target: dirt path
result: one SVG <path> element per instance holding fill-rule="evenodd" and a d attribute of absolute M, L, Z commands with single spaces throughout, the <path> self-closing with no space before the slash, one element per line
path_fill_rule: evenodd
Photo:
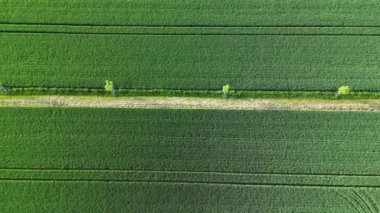
<path fill-rule="evenodd" d="M 300 99 L 269 99 L 231 100 L 206 98 L 162 97 L 122 97 L 118 98 L 110 97 L 80 97 L 76 96 L 72 97 L 60 96 L 4 96 L 0 98 L 0 106 L 33 106 L 48 107 L 52 106 L 71 107 L 94 107 L 117 108 L 179 108 L 202 109 L 232 109 L 281 110 L 357 110 L 380 111 L 380 100 L 332 100 Z"/>

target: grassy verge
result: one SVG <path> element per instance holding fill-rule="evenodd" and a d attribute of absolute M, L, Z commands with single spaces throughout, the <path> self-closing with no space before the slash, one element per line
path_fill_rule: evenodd
<path fill-rule="evenodd" d="M 222 91 L 212 90 L 178 90 L 156 89 L 120 89 L 115 91 L 114 93 L 108 92 L 103 89 L 97 88 L 93 89 L 87 88 L 9 88 L 7 93 L 2 92 L 7 96 L 20 96 L 59 95 L 82 96 L 101 96 L 120 97 L 151 96 L 155 97 L 159 96 L 166 97 L 194 97 L 217 98 L 224 98 Z M 264 98 L 274 98 L 276 99 L 290 98 L 323 99 L 332 100 L 337 99 L 376 99 L 380 98 L 380 92 L 351 92 L 350 94 L 341 96 L 337 98 L 335 92 L 329 91 L 244 91 L 239 90 L 235 91 L 231 91 L 227 97 L 231 99 L 241 99 Z"/>

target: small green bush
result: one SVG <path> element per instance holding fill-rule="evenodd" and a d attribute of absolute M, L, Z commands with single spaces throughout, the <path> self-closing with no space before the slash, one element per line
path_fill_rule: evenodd
<path fill-rule="evenodd" d="M 347 95 L 351 93 L 351 90 L 349 86 L 342 86 L 338 88 L 338 95 Z"/>
<path fill-rule="evenodd" d="M 105 87 L 105 91 L 110 92 L 114 92 L 114 85 L 113 81 L 107 80 L 104 82 L 106 83 Z"/>
<path fill-rule="evenodd" d="M 225 84 L 227 85 L 224 85 L 222 89 L 223 95 L 228 95 L 228 94 L 230 90 L 230 88 L 229 84 Z"/>

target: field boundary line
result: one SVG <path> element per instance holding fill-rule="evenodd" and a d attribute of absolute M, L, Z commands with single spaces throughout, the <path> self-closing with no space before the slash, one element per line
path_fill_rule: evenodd
<path fill-rule="evenodd" d="M 95 182 L 104 182 L 111 183 L 109 182 L 118 183 L 158 183 L 165 184 L 163 183 L 172 184 L 176 184 L 199 185 L 222 185 L 229 186 L 227 185 L 244 186 L 252 186 L 275 187 L 285 187 L 308 188 L 358 188 L 356 189 L 364 188 L 362 189 L 369 188 L 374 188 L 378 189 L 380 186 L 352 185 L 338 185 L 330 184 L 332 185 L 312 184 L 296 184 L 276 183 L 278 184 L 270 183 L 250 183 L 232 182 L 222 181 L 218 182 L 206 181 L 186 181 L 154 180 L 131 180 L 109 179 L 62 179 L 64 178 L 58 179 L 54 179 L 32 178 L 0 178 L 0 182 L 74 182 L 72 183 L 79 182 L 77 183 L 84 182 L 92 183 Z"/>
<path fill-rule="evenodd" d="M 114 33 L 116 32 L 111 33 L 89 32 L 65 32 L 43 31 L 21 31 L 17 30 L 11 31 L 0 30 L 0 33 L 5 34 L 40 34 L 63 35 L 88 35 L 111 36 L 345 36 L 349 37 L 353 36 L 370 37 L 379 37 L 380 34 L 366 34 L 360 33 L 356 34 L 350 33 L 352 34 L 344 33 L 340 34 L 336 33 L 329 33 L 311 34 L 313 33 L 307 34 L 308 33 L 303 34 L 297 33 Z"/>
<path fill-rule="evenodd" d="M 263 176 L 267 175 L 282 176 L 303 176 L 316 177 L 320 176 L 329 177 L 380 177 L 380 175 L 372 174 L 331 174 L 321 173 L 317 174 L 309 173 L 274 173 L 254 172 L 256 173 L 248 172 L 233 172 L 211 171 L 196 171 L 174 170 L 146 170 L 130 169 L 132 170 L 126 169 L 93 169 L 89 168 L 73 169 L 46 168 L 0 168 L 0 172 L 3 171 L 52 171 L 63 172 L 67 171 L 74 172 L 117 172 L 124 173 L 132 172 L 141 173 L 170 173 L 193 174 L 199 174 L 232 175 L 261 175 Z"/>
<path fill-rule="evenodd" d="M 104 27 L 143 27 L 160 28 L 173 27 L 171 28 L 185 27 L 190 28 L 199 27 L 222 28 L 246 28 L 263 27 L 271 28 L 275 27 L 282 28 L 301 27 L 308 28 L 315 27 L 338 28 L 376 28 L 380 27 L 380 25 L 337 25 L 325 24 L 327 25 L 319 24 L 309 24 L 281 25 L 251 25 L 237 24 L 233 25 L 213 24 L 111 24 L 79 23 L 48 23 L 28 22 L 30 23 L 24 22 L 0 22 L 0 25 L 19 25 L 42 26 L 64 26 L 97 27 L 95 26 Z"/>

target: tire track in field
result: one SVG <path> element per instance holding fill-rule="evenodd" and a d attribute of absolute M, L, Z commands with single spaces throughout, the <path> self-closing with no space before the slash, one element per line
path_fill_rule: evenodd
<path fill-rule="evenodd" d="M 295 176 L 319 176 L 342 177 L 371 177 L 380 179 L 380 175 L 376 174 L 343 174 L 335 173 L 337 174 L 331 173 L 278 173 L 256 172 L 240 172 L 218 171 L 197 171 L 175 170 L 153 170 L 131 169 L 114 169 L 92 168 L 37 168 L 29 167 L 31 168 L 15 167 L 0 167 L 0 170 L 7 171 L 13 170 L 14 171 L 60 171 L 83 172 L 125 172 L 158 173 L 162 172 L 163 173 L 167 173 L 198 174 L 211 174 L 234 175 L 260 175 Z"/>
<path fill-rule="evenodd" d="M 340 191 L 342 192 L 336 191 L 335 192 L 341 196 L 352 206 L 359 212 L 370 213 L 378 213 L 379 209 L 376 202 L 374 201 L 372 197 L 366 189 L 349 189 L 345 190 Z"/>
<path fill-rule="evenodd" d="M 153 28 L 158 27 L 162 28 L 163 27 L 186 27 L 190 28 L 195 27 L 201 27 L 224 28 L 234 28 L 238 27 L 242 28 L 247 27 L 247 28 L 260 27 L 266 27 L 270 28 L 275 27 L 285 27 L 283 28 L 292 27 L 302 27 L 306 28 L 315 27 L 342 28 L 359 28 L 363 27 L 370 28 L 376 28 L 380 27 L 380 25 L 317 25 L 319 24 L 311 25 L 307 25 L 303 24 L 303 25 L 298 24 L 292 25 L 239 25 L 207 24 L 209 25 L 201 24 L 168 24 L 164 25 L 156 24 L 104 24 L 82 23 L 51 23 L 27 22 L 29 23 L 23 22 L 0 22 L 0 24 L 5 25 L 20 25 L 43 26 L 71 26 L 94 27 L 98 26 L 105 27 L 151 27 Z"/>
<path fill-rule="evenodd" d="M 347 191 L 352 194 L 356 199 L 360 205 L 361 206 L 363 207 L 364 212 L 373 213 L 372 208 L 371 210 L 371 206 L 368 202 L 363 196 L 364 195 L 361 195 L 360 191 L 352 190 Z"/>
<path fill-rule="evenodd" d="M 123 36 L 180 36 L 201 36 L 199 35 L 206 36 L 325 36 L 345 36 L 349 37 L 353 36 L 379 37 L 380 34 L 370 34 L 360 33 L 356 34 L 348 33 L 325 33 L 315 34 L 309 33 L 311 34 L 303 33 L 131 33 L 124 33 L 110 32 L 106 33 L 96 32 L 67 32 L 45 31 L 26 31 L 14 30 L 12 31 L 0 30 L 0 33 L 7 34 L 39 34 L 68 35 L 88 35 L 111 36 L 116 36 L 114 35 Z"/>
<path fill-rule="evenodd" d="M 175 184 L 198 185 L 211 185 L 230 186 L 228 185 L 235 186 L 246 186 L 269 187 L 283 187 L 306 188 L 339 188 L 348 189 L 352 188 L 361 189 L 368 189 L 366 188 L 375 189 L 380 189 L 380 186 L 369 186 L 347 185 L 344 186 L 340 185 L 330 185 L 308 184 L 282 184 L 260 183 L 251 183 L 229 182 L 223 182 L 201 181 L 182 181 L 160 180 L 129 180 L 107 179 L 49 179 L 27 178 L 1 178 L 0 182 L 70 182 L 74 183 L 87 182 L 89 183 L 94 182 L 119 183 L 148 183 L 165 184 L 163 183 L 171 184 Z"/>
<path fill-rule="evenodd" d="M 380 36 L 380 27 L 375 26 L 371 27 L 367 27 L 359 26 L 355 27 L 349 26 L 343 27 L 329 26 L 331 27 L 319 26 L 255 26 L 246 27 L 237 25 L 228 27 L 224 26 L 209 26 L 205 25 L 195 26 L 184 26 L 144 25 L 128 25 L 124 26 L 108 25 L 80 25 L 44 24 L 22 24 L 0 23 L 0 32 L 7 33 L 40 34 L 54 34 L 77 35 L 138 35 L 145 36 L 154 35 L 158 36 L 183 35 L 195 36 L 199 35 L 212 36 L 224 35 L 229 36 L 250 36 L 248 35 L 257 36 Z"/>
<path fill-rule="evenodd" d="M 351 194 L 344 191 L 340 192 L 337 189 L 335 192 L 346 200 L 357 212 L 362 213 L 364 211 L 361 207 L 359 203 L 353 199 Z"/>
<path fill-rule="evenodd" d="M 374 212 L 375 212 L 379 213 L 380 211 L 378 204 L 370 194 L 368 191 L 369 190 L 363 190 L 362 192 L 363 194 L 368 200 L 371 204 L 374 210 Z"/>
<path fill-rule="evenodd" d="M 83 170 L 79 169 L 75 170 L 29 169 L 0 169 L 4 171 L 8 171 L 8 175 L 5 173 L 6 178 L 1 176 L 5 174 L 0 173 L 0 180 L 5 181 L 58 181 L 111 182 L 161 182 L 195 184 L 211 184 L 234 185 L 249 185 L 276 186 L 311 187 L 336 188 L 380 188 L 380 183 L 370 184 L 354 184 L 358 179 L 352 179 L 352 183 L 334 183 L 334 179 L 329 178 L 321 179 L 312 179 L 315 178 L 323 178 L 323 175 L 314 174 L 310 180 L 310 176 L 303 176 L 291 174 L 281 175 L 270 173 L 264 175 L 251 173 L 251 174 L 232 173 L 210 172 L 188 172 L 183 171 L 179 172 L 157 171 L 144 171 L 124 170 L 123 173 L 131 173 L 130 176 L 115 176 L 119 178 L 107 177 L 105 176 L 100 179 L 97 177 L 92 178 L 84 177 L 80 173 L 65 174 L 63 179 L 62 177 L 51 178 L 55 175 L 63 175 L 62 172 L 74 171 L 75 172 L 93 172 L 93 175 L 102 171 L 103 175 L 107 175 L 108 170 Z M 32 173 L 33 177 L 19 178 L 20 173 L 28 171 L 45 173 L 41 175 L 35 175 L 38 173 Z M 12 175 L 9 175 L 9 171 L 16 171 L 17 178 L 12 177 Z M 61 174 L 57 173 L 46 173 L 46 171 L 52 171 L 61 172 Z M 354 195 L 351 196 L 356 196 L 363 200 L 362 196 Z M 291 180 L 287 180 L 289 177 L 297 179 Z M 270 178 L 276 175 L 278 179 Z M 72 175 L 68 179 L 67 175 Z M 358 180 L 361 181 L 369 181 L 368 180 Z M 46 178 L 43 177 L 47 174 Z"/>

